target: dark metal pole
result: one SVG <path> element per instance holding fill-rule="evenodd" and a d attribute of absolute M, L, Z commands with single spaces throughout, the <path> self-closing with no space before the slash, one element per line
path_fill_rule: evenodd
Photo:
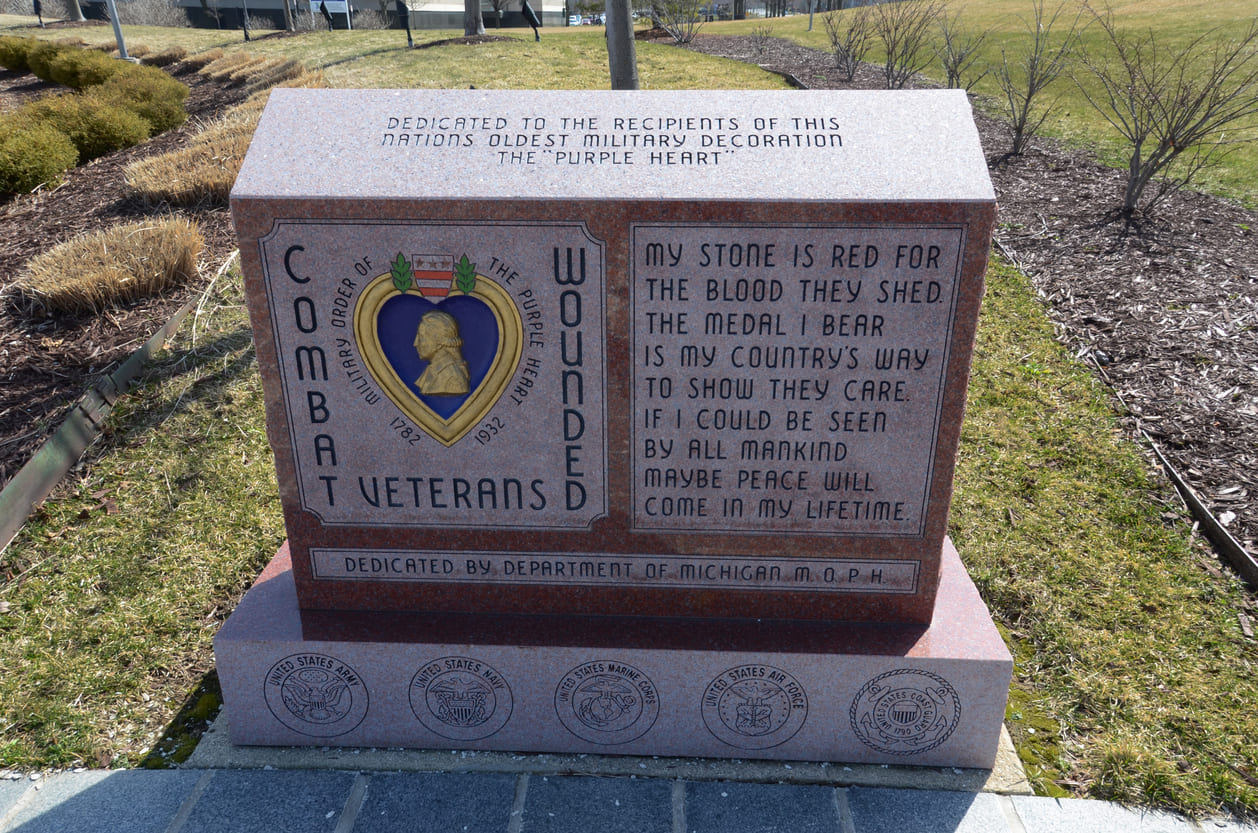
<path fill-rule="evenodd" d="M 408 48 L 414 48 L 410 22 L 410 11 L 406 0 L 396 0 L 396 10 L 398 14 L 404 18 L 407 37 Z"/>

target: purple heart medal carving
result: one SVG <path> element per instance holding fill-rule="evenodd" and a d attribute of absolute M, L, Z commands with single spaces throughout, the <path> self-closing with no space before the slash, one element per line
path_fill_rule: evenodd
<path fill-rule="evenodd" d="M 387 397 L 421 429 L 449 448 L 473 429 L 500 398 L 519 365 L 522 350 L 523 328 L 520 313 L 506 290 L 490 278 L 478 274 L 465 253 L 456 264 L 452 256 L 416 254 L 409 259 L 400 251 L 390 263 L 390 271 L 375 278 L 360 295 L 354 311 L 354 331 L 365 365 Z"/>

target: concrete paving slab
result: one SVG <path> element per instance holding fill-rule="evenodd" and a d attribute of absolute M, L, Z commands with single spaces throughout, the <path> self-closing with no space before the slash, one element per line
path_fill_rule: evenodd
<path fill-rule="evenodd" d="M 673 829 L 673 782 L 649 779 L 573 777 L 561 776 L 534 776 L 529 778 L 523 816 L 522 833 L 587 833 L 592 830 L 601 833 L 670 833 Z"/>
<path fill-rule="evenodd" d="M 27 790 L 31 787 L 31 782 L 24 776 L 18 779 L 8 779 L 0 780 L 0 823 L 2 823 L 7 814 L 12 810 Z"/>
<path fill-rule="evenodd" d="M 217 771 L 212 776 L 178 833 L 321 833 L 333 833 L 344 809 L 356 776 L 352 773 L 319 771 Z"/>
<path fill-rule="evenodd" d="M 1116 804 L 1100 801 L 1014 796 L 1012 801 L 1027 833 L 1095 833 L 1099 831 L 1120 831 L 1124 833 L 1200 833 L 1196 823 L 1181 816 L 1144 809 L 1129 809 Z"/>
<path fill-rule="evenodd" d="M 995 766 L 992 770 L 943 767 L 907 767 L 830 763 L 759 761 L 723 759 L 645 757 L 581 754 L 565 755 L 475 751 L 362 748 L 232 746 L 228 734 L 228 715 L 223 711 L 203 737 L 184 767 L 211 769 L 331 769 L 365 771 L 498 772 L 538 775 L 559 774 L 697 780 L 715 780 L 886 787 L 1032 795 L 1032 790 L 1007 732 L 1003 730 Z"/>
<path fill-rule="evenodd" d="M 955 792 L 853 788 L 846 791 L 846 798 L 855 833 L 997 833 L 1010 832 L 1010 827 L 995 795 Z"/>
<path fill-rule="evenodd" d="M 818 786 L 707 782 L 685 784 L 685 830 L 689 833 L 837 833 L 840 829 L 840 812 L 835 788 Z"/>
<path fill-rule="evenodd" d="M 118 771 L 61 772 L 31 785 L 32 791 L 21 801 L 3 829 L 15 833 L 98 833 L 103 829 L 143 833 L 164 833 L 200 777 L 198 773 L 140 770 Z"/>
<path fill-rule="evenodd" d="M 453 774 L 401 773 L 372 775 L 368 781 L 364 799 L 358 811 L 352 830 L 362 833 L 481 833 L 501 833 L 507 829 L 515 799 L 517 776 L 495 774 Z"/>

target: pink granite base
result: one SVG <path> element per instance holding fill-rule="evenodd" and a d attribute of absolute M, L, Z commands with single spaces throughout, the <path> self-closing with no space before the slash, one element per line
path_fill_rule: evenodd
<path fill-rule="evenodd" d="M 935 617 L 930 627 L 682 620 L 644 623 L 607 617 L 547 619 L 299 611 L 287 547 L 282 548 L 220 632 L 214 644 L 220 680 L 231 715 L 231 742 L 238 745 L 374 746 L 580 753 L 754 758 L 990 768 L 994 762 L 1012 668 L 1012 660 L 952 545 L 946 541 Z"/>

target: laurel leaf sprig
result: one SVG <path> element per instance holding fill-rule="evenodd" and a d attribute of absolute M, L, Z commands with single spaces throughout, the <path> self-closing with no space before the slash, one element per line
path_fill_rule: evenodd
<path fill-rule="evenodd" d="M 413 271 L 410 263 L 400 251 L 390 265 L 390 272 L 393 284 L 398 291 L 405 294 L 411 287 L 413 283 Z"/>
<path fill-rule="evenodd" d="M 466 254 L 464 254 L 456 265 L 455 276 L 455 280 L 457 288 L 464 293 L 469 295 L 474 291 L 476 284 L 476 279 L 475 264 L 470 262 Z"/>

